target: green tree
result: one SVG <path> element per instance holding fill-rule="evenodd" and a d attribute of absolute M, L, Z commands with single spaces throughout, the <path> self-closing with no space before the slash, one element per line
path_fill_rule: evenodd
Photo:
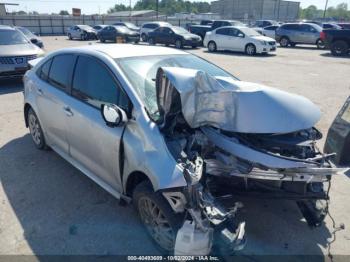
<path fill-rule="evenodd" d="M 116 5 L 108 10 L 107 13 L 111 14 L 112 13 L 120 11 L 129 11 L 130 9 L 130 7 L 128 6 L 123 5 L 125 4 L 116 4 Z"/>
<path fill-rule="evenodd" d="M 61 10 L 59 13 L 59 15 L 69 15 L 69 12 L 65 10 Z"/>

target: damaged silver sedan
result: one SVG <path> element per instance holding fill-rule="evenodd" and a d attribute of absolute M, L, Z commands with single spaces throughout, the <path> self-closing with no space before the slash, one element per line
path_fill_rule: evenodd
<path fill-rule="evenodd" d="M 177 255 L 207 255 L 213 252 L 231 254 L 243 248 L 246 242 L 244 221 L 239 221 L 236 216 L 243 204 L 234 200 L 239 195 L 295 200 L 311 227 L 319 225 L 327 213 L 328 190 L 332 176 L 342 172 L 331 165 L 330 159 L 333 155 L 324 155 L 316 148 L 316 141 L 323 136 L 314 126 L 320 117 L 320 111 L 313 103 L 302 97 L 264 86 L 240 81 L 225 71 L 210 63 L 193 55 L 181 51 L 160 47 L 125 45 L 92 45 L 87 47 L 65 49 L 52 53 L 43 59 L 32 62 L 33 68 L 25 74 L 24 117 L 36 147 L 40 149 L 51 148 L 122 202 L 133 202 L 144 225 L 152 238 L 164 251 L 173 252 Z"/>

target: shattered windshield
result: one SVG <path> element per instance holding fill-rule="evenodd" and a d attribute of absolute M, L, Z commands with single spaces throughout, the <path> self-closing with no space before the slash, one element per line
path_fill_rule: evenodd
<path fill-rule="evenodd" d="M 186 55 L 169 55 L 151 56 L 133 57 L 116 59 L 117 62 L 143 102 L 147 110 L 154 120 L 158 118 L 158 111 L 155 82 L 156 74 L 159 67 L 178 67 L 194 69 L 203 71 L 214 77 L 220 76 L 221 77 L 229 77 L 234 78 L 233 76 L 216 66 L 202 59 L 187 53 Z"/>

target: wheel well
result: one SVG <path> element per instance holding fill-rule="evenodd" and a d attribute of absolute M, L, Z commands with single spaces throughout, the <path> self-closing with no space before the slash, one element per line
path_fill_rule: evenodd
<path fill-rule="evenodd" d="M 33 108 L 29 105 L 31 104 L 26 103 L 24 106 L 24 114 L 25 126 L 28 127 L 28 112 L 30 108 Z"/>
<path fill-rule="evenodd" d="M 248 46 L 249 45 L 253 45 L 256 49 L 256 45 L 253 43 L 247 43 L 245 47 L 246 50 Z"/>
<path fill-rule="evenodd" d="M 139 171 L 135 171 L 129 175 L 126 185 L 125 192 L 127 196 L 132 197 L 133 192 L 137 185 L 144 181 L 148 181 L 151 182 L 147 175 Z"/>
<path fill-rule="evenodd" d="M 214 40 L 210 40 L 208 43 L 208 47 L 210 43 L 214 43 L 216 46 L 216 42 Z"/>

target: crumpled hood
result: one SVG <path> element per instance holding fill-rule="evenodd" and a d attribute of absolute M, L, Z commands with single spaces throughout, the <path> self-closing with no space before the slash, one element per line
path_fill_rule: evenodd
<path fill-rule="evenodd" d="M 319 108 L 306 98 L 277 89 L 258 84 L 240 81 L 227 77 L 212 77 L 202 71 L 190 69 L 171 67 L 163 67 L 158 69 L 156 82 L 157 98 L 161 121 L 165 122 L 174 121 L 171 117 L 181 111 L 186 121 L 190 127 L 195 128 L 206 126 L 210 126 L 228 131 L 246 133 L 288 133 L 310 128 L 316 124 L 320 118 L 320 112 Z"/>
<path fill-rule="evenodd" d="M 12 56 L 17 56 L 34 55 L 34 54 L 38 55 L 43 54 L 43 51 L 38 47 L 33 44 L 29 43 L 27 44 L 5 45 L 1 45 L 0 48 L 0 56 L 7 56 L 5 57 Z"/>

